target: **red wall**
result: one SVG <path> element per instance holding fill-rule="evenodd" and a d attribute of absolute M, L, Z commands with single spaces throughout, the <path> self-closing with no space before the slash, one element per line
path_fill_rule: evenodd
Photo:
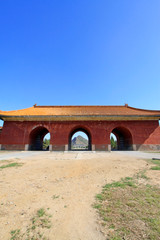
<path fill-rule="evenodd" d="M 32 130 L 37 127 L 40 126 L 47 128 L 51 135 L 51 143 L 54 147 L 53 146 L 53 150 L 64 150 L 64 145 L 67 145 L 69 141 L 69 137 L 72 131 L 76 128 L 82 128 L 89 132 L 91 136 L 91 144 L 96 145 L 96 149 L 103 150 L 107 150 L 107 147 L 110 142 L 110 134 L 115 127 L 123 127 L 127 128 L 130 132 L 132 136 L 133 144 L 138 146 L 143 145 L 160 145 L 160 129 L 158 121 L 86 121 L 82 122 L 78 121 L 68 122 L 23 122 L 16 121 L 14 122 L 6 121 L 0 134 L 0 143 L 7 149 L 24 149 L 24 145 L 29 143 L 29 136 Z"/>

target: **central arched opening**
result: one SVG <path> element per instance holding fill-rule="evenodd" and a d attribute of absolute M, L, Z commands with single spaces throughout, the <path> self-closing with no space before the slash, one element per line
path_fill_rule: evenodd
<path fill-rule="evenodd" d="M 132 136 L 130 132 L 127 128 L 123 127 L 117 127 L 113 129 L 110 136 L 111 142 L 111 150 L 133 150 L 133 145 L 132 147 L 133 142 L 132 140 Z"/>
<path fill-rule="evenodd" d="M 33 130 L 32 131 L 30 134 L 29 141 L 29 150 L 35 150 L 33 151 L 44 150 L 49 150 L 50 139 L 50 135 L 49 130 L 44 127 L 40 126 L 38 127 L 37 127 Z"/>
<path fill-rule="evenodd" d="M 86 130 L 82 129 L 78 129 L 74 130 L 70 135 L 69 140 L 69 150 L 74 151 L 90 151 L 91 149 L 91 140 L 90 135 Z"/>

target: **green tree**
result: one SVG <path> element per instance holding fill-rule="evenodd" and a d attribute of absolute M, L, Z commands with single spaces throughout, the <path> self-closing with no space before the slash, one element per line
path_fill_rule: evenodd
<path fill-rule="evenodd" d="M 117 149 L 117 142 L 113 137 L 112 135 L 111 140 L 111 149 L 114 149 L 112 150 Z"/>
<path fill-rule="evenodd" d="M 46 137 L 43 141 L 43 149 L 46 150 L 47 150 L 48 146 L 49 148 L 50 143 L 50 139 L 46 139 Z"/>

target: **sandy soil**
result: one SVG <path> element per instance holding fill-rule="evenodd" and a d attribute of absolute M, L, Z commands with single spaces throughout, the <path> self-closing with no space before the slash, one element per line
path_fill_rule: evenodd
<path fill-rule="evenodd" d="M 52 216 L 52 227 L 48 230 L 47 235 L 48 239 L 53 240 L 103 240 L 104 237 L 100 230 L 96 221 L 96 212 L 92 206 L 96 194 L 100 192 L 103 185 L 112 181 L 121 179 L 123 177 L 130 176 L 149 166 L 146 161 L 134 157 L 116 153 L 86 153 L 82 152 L 76 153 L 54 153 L 46 152 L 20 159 L 12 159 L 12 162 L 24 162 L 23 166 L 19 167 L 7 168 L 0 170 L 0 240 L 7 240 L 11 238 L 10 231 L 16 229 L 25 229 L 29 223 L 30 219 L 38 209 L 43 208 L 47 209 Z M 156 174 L 149 171 L 150 177 L 154 178 L 152 183 L 157 183 L 160 177 L 159 170 Z M 5 164 L 1 162 L 0 165 Z"/>

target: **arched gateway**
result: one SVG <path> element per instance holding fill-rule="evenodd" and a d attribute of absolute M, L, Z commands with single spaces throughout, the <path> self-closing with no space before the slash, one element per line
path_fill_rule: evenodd
<path fill-rule="evenodd" d="M 25 109 L 13 111 L 0 111 L 0 119 L 4 121 L 3 126 L 0 131 L 0 150 L 42 150 L 42 140 L 45 134 L 49 132 L 51 137 L 49 149 L 53 151 L 65 151 L 72 150 L 71 145 L 71 138 L 76 131 L 81 130 L 87 134 L 88 140 L 87 150 L 104 151 L 111 150 L 110 134 L 113 133 L 117 139 L 117 150 L 160 150 L 160 128 L 159 123 L 160 115 L 160 111 L 145 110 L 129 107 L 128 105 L 122 106 L 40 106 L 34 105 L 33 107 Z M 79 144 L 80 148 L 83 144 Z"/>
<path fill-rule="evenodd" d="M 116 136 L 117 142 L 117 150 L 133 150 L 133 142 L 131 133 L 127 128 L 119 126 L 119 127 L 114 128 L 112 131 L 112 133 Z"/>
<path fill-rule="evenodd" d="M 79 150 L 86 151 L 90 151 L 91 149 L 91 138 L 90 134 L 87 130 L 82 127 L 83 128 L 79 127 L 81 128 L 77 128 L 73 130 L 72 130 L 69 136 L 69 145 L 68 149 L 72 151 L 81 151 Z M 82 133 L 84 134 L 81 134 Z M 76 135 L 77 134 L 79 135 Z"/>
<path fill-rule="evenodd" d="M 43 140 L 45 135 L 49 133 L 48 129 L 42 126 L 38 126 L 32 130 L 29 136 L 29 150 L 47 150 L 43 148 Z"/>

